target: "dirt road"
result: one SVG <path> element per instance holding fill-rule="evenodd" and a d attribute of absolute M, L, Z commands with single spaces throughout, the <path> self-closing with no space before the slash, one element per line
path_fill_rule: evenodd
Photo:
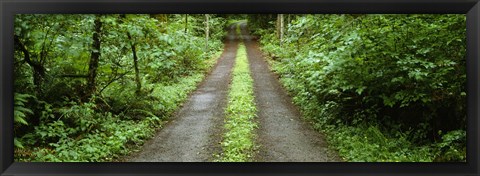
<path fill-rule="evenodd" d="M 293 105 L 292 100 L 288 95 L 279 82 L 276 76 L 270 70 L 266 61 L 262 54 L 256 41 L 250 36 L 245 24 L 242 25 L 242 34 L 247 50 L 252 76 L 254 80 L 254 86 L 255 98 L 258 111 L 257 115 L 259 123 L 258 136 L 257 143 L 261 146 L 256 158 L 257 161 L 270 162 L 323 162 L 340 161 L 339 157 L 332 151 L 328 150 L 324 136 L 317 132 L 301 118 L 301 115 L 297 108 Z"/>
<path fill-rule="evenodd" d="M 241 35 L 236 35 L 236 27 L 232 25 L 226 38 L 225 49 L 213 71 L 205 79 L 182 107 L 165 127 L 158 132 L 154 138 L 147 142 L 139 152 L 132 155 L 126 161 L 135 162 L 199 162 L 212 161 L 214 153 L 221 152 L 220 142 L 223 134 L 224 114 L 231 77 L 231 71 L 234 63 L 239 41 L 243 40 L 246 44 L 251 74 L 254 80 L 254 91 L 257 108 L 257 120 L 259 125 L 256 143 L 260 145 L 258 153 L 255 157 L 255 161 L 262 162 L 322 162 L 341 161 L 337 154 L 329 150 L 324 136 L 316 131 L 301 118 L 301 114 L 279 82 L 275 74 L 271 72 L 261 52 L 257 43 L 249 33 L 245 23 L 241 23 Z"/>
<path fill-rule="evenodd" d="M 130 156 L 128 162 L 198 162 L 213 161 L 213 152 L 217 152 L 221 149 L 220 144 L 223 126 L 224 112 L 229 85 L 231 78 L 231 71 L 234 64 L 236 53 L 238 46 L 238 42 L 234 27 L 231 27 L 227 36 L 225 44 L 225 49 L 218 62 L 211 72 L 200 85 L 197 90 L 193 93 L 179 111 L 172 117 L 170 122 L 142 147 L 141 151 Z"/>

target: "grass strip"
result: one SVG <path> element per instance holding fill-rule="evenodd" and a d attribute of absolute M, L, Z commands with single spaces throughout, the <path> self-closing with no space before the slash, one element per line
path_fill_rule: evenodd
<path fill-rule="evenodd" d="M 254 101 L 253 80 L 250 74 L 246 50 L 244 45 L 240 43 L 236 58 L 236 62 L 232 73 L 233 75 L 232 81 L 228 97 L 228 104 L 225 110 L 226 117 L 225 122 L 226 120 L 225 126 L 226 132 L 223 137 L 223 140 L 221 144 L 223 151 L 220 161 L 231 162 L 241 162 L 248 161 L 253 157 L 254 141 L 255 135 L 254 130 L 258 125 L 253 121 L 256 116 L 256 106 Z"/>

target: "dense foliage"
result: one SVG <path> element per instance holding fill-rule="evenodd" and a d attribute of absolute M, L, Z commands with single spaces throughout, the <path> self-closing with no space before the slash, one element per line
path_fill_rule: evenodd
<path fill-rule="evenodd" d="M 254 129 L 258 127 L 254 120 L 256 116 L 256 109 L 253 92 L 253 80 L 250 73 L 246 49 L 244 44 L 240 44 L 237 52 L 236 61 L 232 74 L 232 81 L 228 97 L 228 103 L 224 113 L 226 114 L 225 127 L 226 131 L 223 138 L 222 145 L 223 153 L 217 157 L 219 157 L 218 161 L 235 162 L 240 162 L 251 161 L 253 156 L 255 134 Z"/>
<path fill-rule="evenodd" d="M 177 15 L 173 14 L 143 15 L 130 15 L 17 15 L 15 19 L 15 65 L 14 69 L 15 89 L 15 157 L 17 161 L 110 161 L 130 152 L 133 148 L 142 144 L 144 140 L 152 136 L 162 124 L 181 104 L 214 63 L 222 46 L 222 39 L 226 22 L 225 18 L 217 15 Z"/>
<path fill-rule="evenodd" d="M 180 106 L 214 64 L 222 47 L 226 27 L 248 17 L 249 29 L 255 33 L 269 59 L 270 64 L 305 116 L 318 130 L 325 133 L 329 142 L 346 161 L 466 161 L 466 38 L 465 15 L 367 15 L 363 14 L 339 15 L 288 15 L 284 14 L 240 15 L 187 14 L 59 15 L 22 14 L 15 17 L 14 90 L 15 161 L 116 161 L 145 143 Z M 221 153 L 217 155 L 217 161 L 251 161 L 255 145 L 255 103 L 245 46 L 240 44 L 228 99 Z M 241 30 L 237 24 L 237 34 Z"/>
<path fill-rule="evenodd" d="M 285 16 L 249 15 L 250 28 L 261 37 L 260 41 L 266 51 L 272 59 L 272 68 L 280 75 L 282 83 L 294 95 L 294 102 L 300 106 L 304 115 L 313 121 L 316 128 L 326 133 L 330 142 L 347 161 L 466 161 L 466 62 L 465 58 L 466 48 L 466 37 L 465 15 L 413 15 L 289 15 Z"/>

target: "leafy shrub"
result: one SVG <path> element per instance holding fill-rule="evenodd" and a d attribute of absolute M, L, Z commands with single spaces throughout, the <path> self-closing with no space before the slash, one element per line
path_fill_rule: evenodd
<path fill-rule="evenodd" d="M 262 24 L 254 24 L 250 26 L 271 25 L 254 30 L 261 36 L 262 49 L 272 58 L 272 67 L 280 76 L 281 82 L 294 96 L 294 102 L 300 106 L 304 115 L 316 122 L 315 127 L 327 133 L 345 158 L 352 161 L 430 161 L 445 155 L 445 160 L 462 160 L 463 137 L 459 133 L 451 134 L 446 137 L 435 132 L 440 130 L 448 132 L 465 129 L 466 120 L 465 84 L 466 80 L 465 61 L 465 15 L 294 15 L 292 21 L 286 21 L 285 40 L 280 48 L 278 36 L 273 32 L 275 22 L 263 19 Z M 454 140 L 437 150 L 439 143 L 434 143 L 440 139 L 449 138 Z M 402 151 L 394 151 L 394 146 L 399 147 Z M 374 151 L 380 151 L 377 157 Z M 364 140 L 362 134 L 369 139 Z"/>
<path fill-rule="evenodd" d="M 466 161 L 466 131 L 462 130 L 455 130 L 447 133 L 442 136 L 442 141 L 434 145 L 437 149 L 438 154 L 437 152 L 436 156 L 435 161 L 445 162 L 446 161 Z"/>

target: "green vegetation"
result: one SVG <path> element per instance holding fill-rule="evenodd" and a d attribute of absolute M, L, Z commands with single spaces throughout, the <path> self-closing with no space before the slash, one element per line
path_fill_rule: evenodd
<path fill-rule="evenodd" d="M 271 67 L 280 76 L 280 80 L 293 97 L 293 101 L 300 107 L 304 116 L 318 130 L 326 134 L 328 141 L 346 161 L 421 161 L 466 161 L 466 19 L 465 15 L 382 15 L 350 14 L 336 15 L 281 14 L 243 15 L 211 14 L 119 14 L 88 15 L 19 14 L 15 16 L 14 41 L 14 129 L 15 161 L 117 161 L 139 147 L 157 131 L 182 104 L 216 62 L 222 48 L 227 27 L 235 23 L 237 34 L 241 32 L 238 24 L 248 21 L 249 28 L 257 35 L 264 51 L 268 54 Z M 254 142 L 256 125 L 255 120 L 256 109 L 253 92 L 253 81 L 250 76 L 245 45 L 239 46 L 226 110 L 225 131 L 221 145 L 223 152 L 218 155 L 217 161 L 251 161 L 256 147 Z"/>
<path fill-rule="evenodd" d="M 261 37 L 260 41 L 263 46 L 263 50 L 270 55 L 272 68 L 280 75 L 281 81 L 294 97 L 294 102 L 301 107 L 303 115 L 314 123 L 315 128 L 325 133 L 330 144 L 337 149 L 342 157 L 349 161 L 466 161 L 466 73 L 465 68 L 466 38 L 465 15 L 411 15 L 249 15 L 250 28 Z"/>
<path fill-rule="evenodd" d="M 174 14 L 142 15 L 17 15 L 15 19 L 15 143 L 15 161 L 113 161 L 137 148 L 153 135 L 182 103 L 215 63 L 223 46 L 221 40 L 224 36 L 225 18 L 217 15 L 178 15 Z"/>
<path fill-rule="evenodd" d="M 228 97 L 228 103 L 225 111 L 226 117 L 225 122 L 225 127 L 226 131 L 223 137 L 222 146 L 223 152 L 220 157 L 219 161 L 234 162 L 241 162 L 250 161 L 253 155 L 254 145 L 255 147 L 254 140 L 255 136 L 254 131 L 257 125 L 254 121 L 256 114 L 256 109 L 253 92 L 253 80 L 250 75 L 249 66 L 247 58 L 246 47 L 242 44 L 240 44 L 237 53 L 235 66 L 232 72 L 233 77 Z"/>

